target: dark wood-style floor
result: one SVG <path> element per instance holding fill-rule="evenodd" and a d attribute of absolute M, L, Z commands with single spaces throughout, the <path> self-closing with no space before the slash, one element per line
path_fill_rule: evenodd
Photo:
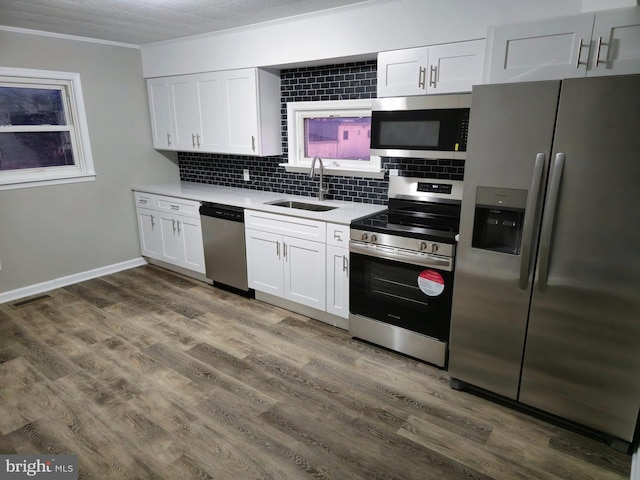
<path fill-rule="evenodd" d="M 144 266 L 50 292 L 50 298 L 15 309 L 11 304 L 0 305 L 0 453 L 78 454 L 81 478 L 108 479 L 382 479 L 629 479 L 631 459 L 598 442 L 473 395 L 449 389 L 447 372 L 350 338 L 347 332 L 254 300 L 246 299 L 156 267 Z"/>

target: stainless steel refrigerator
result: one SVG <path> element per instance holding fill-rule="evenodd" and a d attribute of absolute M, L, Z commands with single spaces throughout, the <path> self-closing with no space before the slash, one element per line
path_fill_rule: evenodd
<path fill-rule="evenodd" d="M 456 261 L 449 360 L 453 387 L 476 386 L 604 434 L 614 446 L 624 450 L 633 439 L 640 409 L 640 74 L 554 81 L 474 86 L 473 91 L 458 250 Z"/>

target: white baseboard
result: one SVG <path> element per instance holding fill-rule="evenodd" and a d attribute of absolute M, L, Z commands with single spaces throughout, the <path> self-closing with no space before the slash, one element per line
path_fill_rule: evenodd
<path fill-rule="evenodd" d="M 106 275 L 144 265 L 147 263 L 141 256 L 127 261 L 102 267 L 36 284 L 5 292 L 0 293 L 0 304 L 42 293 L 58 288 Z"/>

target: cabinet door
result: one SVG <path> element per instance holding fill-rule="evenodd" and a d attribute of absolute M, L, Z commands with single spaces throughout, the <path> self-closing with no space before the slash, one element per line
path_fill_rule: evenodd
<path fill-rule="evenodd" d="M 348 318 L 349 310 L 349 253 L 348 249 L 328 245 L 326 254 L 327 286 L 326 311 L 333 314 L 344 318 Z"/>
<path fill-rule="evenodd" d="M 258 108 L 256 74 L 254 69 L 241 70 L 225 72 L 224 76 L 225 92 L 225 104 L 224 109 L 226 113 L 227 143 L 227 153 L 253 155 L 257 154 L 258 134 Z"/>
<path fill-rule="evenodd" d="M 428 53 L 429 49 L 425 47 L 398 51 L 382 52 L 378 54 L 378 64 L 377 97 L 386 97 L 412 95 L 422 95 L 426 93 Z"/>
<path fill-rule="evenodd" d="M 591 67 L 586 75 L 590 76 L 616 75 L 623 74 L 635 74 L 640 73 L 640 7 L 631 7 L 596 13 L 593 34 L 593 42 Z"/>
<path fill-rule="evenodd" d="M 196 137 L 196 148 L 202 151 L 211 152 L 225 152 L 224 144 L 225 138 L 224 88 L 223 82 L 218 73 L 198 75 L 194 78 L 198 104 L 197 118 L 198 122 Z"/>
<path fill-rule="evenodd" d="M 174 149 L 174 137 L 172 123 L 169 83 L 166 78 L 160 78 L 147 80 L 147 86 L 148 92 L 153 144 L 154 148 L 163 149 Z"/>
<path fill-rule="evenodd" d="M 136 208 L 140 243 L 141 247 L 141 255 L 153 258 L 160 258 L 160 235 L 158 214 L 153 210 L 140 208 Z"/>
<path fill-rule="evenodd" d="M 283 245 L 281 236 L 276 234 L 248 229 L 245 230 L 246 243 L 247 263 L 248 282 L 250 288 L 280 297 L 284 297 L 284 276 L 282 262 Z"/>
<path fill-rule="evenodd" d="M 199 134 L 198 115 L 198 107 L 196 83 L 193 76 L 180 76 L 170 78 L 169 82 L 171 99 L 171 107 L 173 114 L 175 139 L 174 146 L 177 149 L 183 151 L 193 151 L 197 149 L 196 134 Z"/>
<path fill-rule="evenodd" d="M 182 248 L 180 244 L 180 240 L 177 234 L 176 216 L 174 215 L 158 212 L 158 216 L 160 225 L 160 254 L 159 259 L 175 265 L 181 265 L 181 252 Z"/>
<path fill-rule="evenodd" d="M 179 244 L 181 248 L 181 265 L 190 270 L 196 271 L 201 273 L 205 273 L 204 255 L 204 250 L 201 225 L 201 219 L 182 216 L 176 216 L 176 233 L 179 240 Z"/>
<path fill-rule="evenodd" d="M 427 78 L 427 94 L 462 92 L 470 92 L 474 84 L 482 83 L 482 78 L 485 44 L 484 40 L 465 42 L 429 47 Z"/>
<path fill-rule="evenodd" d="M 574 16 L 501 26 L 490 28 L 488 36 L 488 74 L 487 83 L 497 83 L 582 77 L 586 75 L 594 18 L 594 14 L 583 14 Z"/>
<path fill-rule="evenodd" d="M 284 246 L 283 250 L 284 264 L 284 284 L 285 298 L 292 301 L 321 310 L 325 310 L 326 300 L 326 244 L 289 237 L 283 237 Z"/>

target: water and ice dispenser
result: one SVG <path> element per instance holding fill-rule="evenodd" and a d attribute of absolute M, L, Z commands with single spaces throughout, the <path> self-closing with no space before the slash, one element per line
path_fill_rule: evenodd
<path fill-rule="evenodd" d="M 498 188 L 477 186 L 474 224 L 472 242 L 472 247 L 496 252 L 519 255 L 521 250 L 522 234 L 527 196 L 527 190 Z"/>

